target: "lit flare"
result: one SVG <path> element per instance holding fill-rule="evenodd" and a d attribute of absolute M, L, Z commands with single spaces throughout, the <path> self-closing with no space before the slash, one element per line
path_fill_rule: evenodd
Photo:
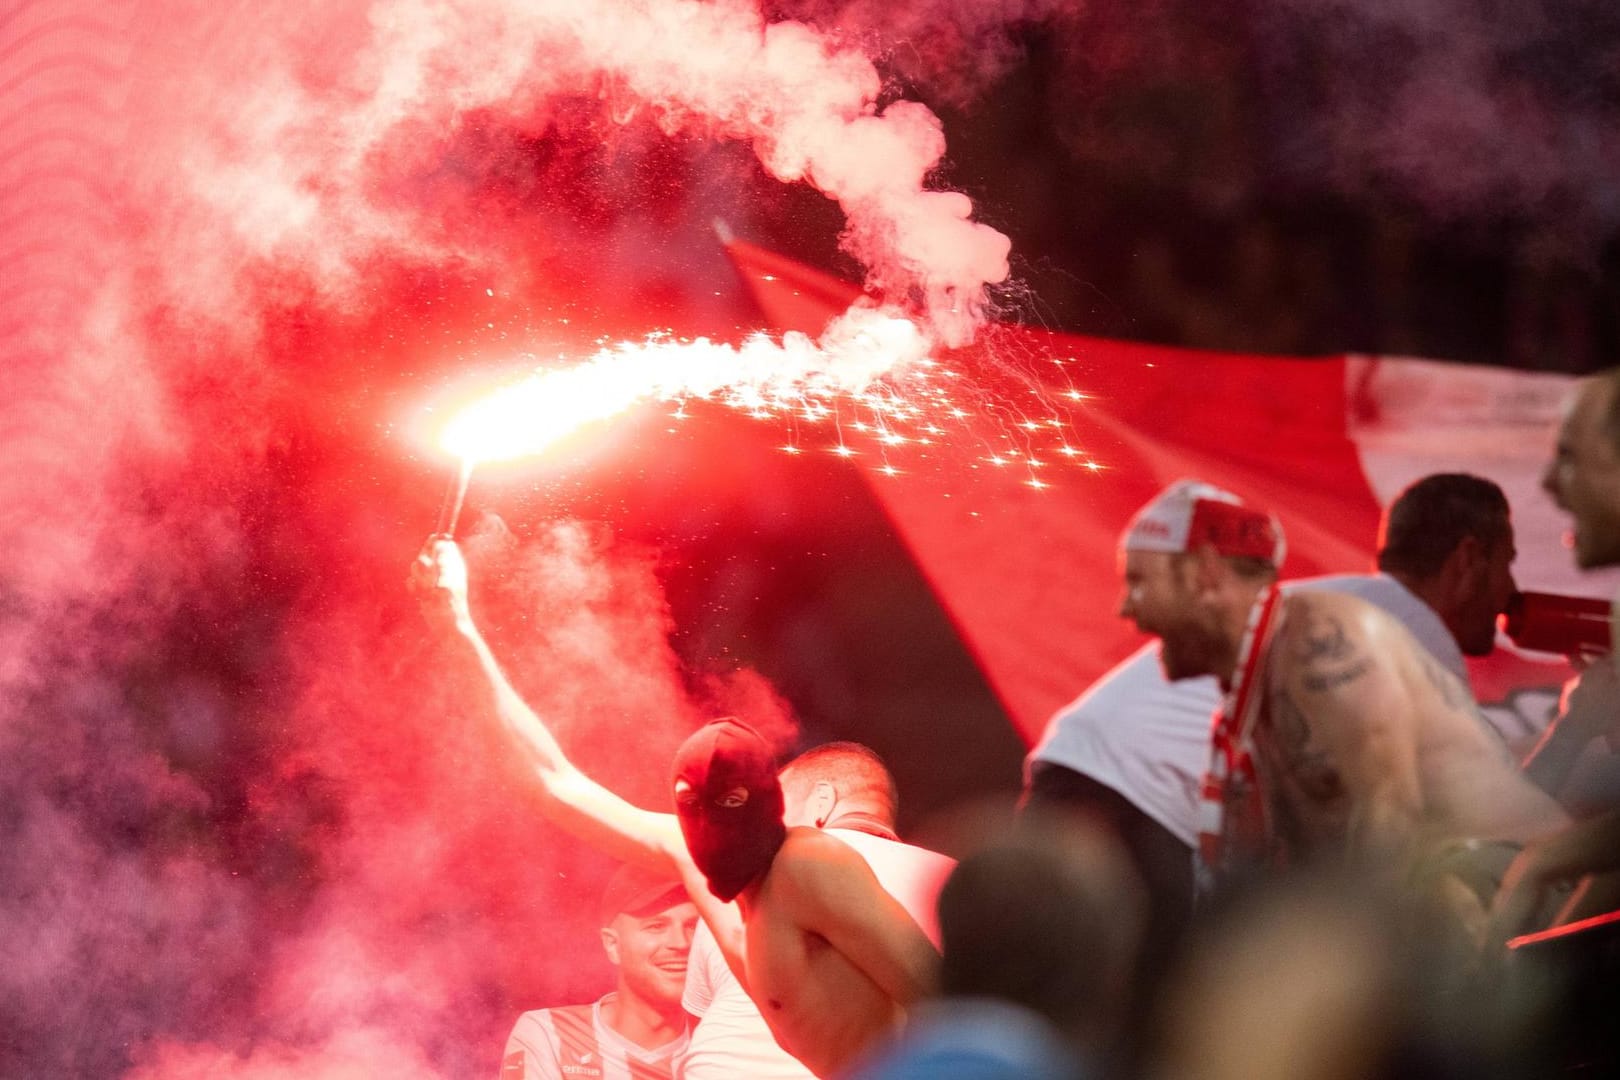
<path fill-rule="evenodd" d="M 872 394 L 876 382 L 927 360 L 929 341 L 913 322 L 872 308 L 855 308 L 836 321 L 817 343 L 804 334 L 788 333 L 779 341 L 757 333 L 736 347 L 704 340 L 684 341 L 662 338 L 617 344 L 572 367 L 542 371 L 464 407 L 443 428 L 438 439 L 444 448 L 468 464 L 535 456 L 586 425 L 610 419 L 646 400 L 714 399 L 751 413 L 813 408 L 821 398 Z"/>

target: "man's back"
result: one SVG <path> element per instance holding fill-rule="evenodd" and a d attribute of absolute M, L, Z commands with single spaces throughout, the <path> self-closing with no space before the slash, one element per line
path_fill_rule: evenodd
<path fill-rule="evenodd" d="M 1083 774 L 1113 789 L 1189 849 L 1196 843 L 1199 815 L 1198 789 L 1209 763 L 1211 718 L 1220 701 L 1220 691 L 1213 676 L 1168 682 L 1160 665 L 1156 641 L 1140 648 L 1054 717 L 1029 761 L 1032 782 L 1041 769 L 1053 765 Z M 1404 624 L 1441 665 L 1467 685 L 1467 668 L 1457 643 L 1436 613 L 1395 579 L 1386 574 L 1343 574 L 1283 582 L 1282 591 L 1309 590 L 1351 594 L 1382 608 Z"/>
<path fill-rule="evenodd" d="M 853 829 L 834 826 L 824 830 L 828 835 L 837 837 L 862 857 L 886 892 L 897 900 L 937 948 L 940 943 L 937 907 L 937 899 L 944 882 L 956 865 L 955 860 L 935 852 L 881 836 Z"/>
<path fill-rule="evenodd" d="M 687 1010 L 700 1017 L 682 1075 L 690 1080 L 728 1080 L 740 1076 L 787 1080 L 812 1076 L 807 1067 L 780 1048 L 758 1009 L 726 966 L 710 932 L 701 927 L 692 947 L 686 1001 Z M 884 890 L 895 897 L 937 946 L 938 942 L 936 903 L 938 891 L 956 863 L 948 857 L 877 835 L 849 828 L 831 827 L 823 831 L 845 843 L 866 861 Z"/>
<path fill-rule="evenodd" d="M 1552 800 L 1522 777 L 1503 743 L 1482 723 L 1469 691 L 1385 611 L 1356 597 L 1299 589 L 1290 592 L 1265 664 L 1267 706 L 1254 733 L 1256 764 L 1275 839 L 1289 855 L 1304 855 L 1346 844 L 1363 849 L 1401 843 L 1421 830 L 1424 836 L 1522 841 L 1557 827 L 1565 817 Z"/>
<path fill-rule="evenodd" d="M 909 970 L 869 968 L 875 958 L 845 944 L 861 936 L 862 923 L 908 915 L 903 905 L 884 889 L 871 889 L 875 876 L 849 844 L 821 829 L 797 828 L 790 830 L 769 871 L 745 896 L 746 952 L 750 993 L 778 1042 L 820 1077 L 835 1075 L 880 1038 L 893 1031 L 907 1005 L 924 991 Z M 914 859 L 898 851 L 920 852 L 895 843 L 888 854 L 889 874 L 921 881 L 917 868 L 950 861 L 923 851 Z M 922 933 L 917 934 L 914 969 L 937 960 Z"/>

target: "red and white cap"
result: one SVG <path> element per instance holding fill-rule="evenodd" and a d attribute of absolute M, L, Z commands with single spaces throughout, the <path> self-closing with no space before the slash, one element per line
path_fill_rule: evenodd
<path fill-rule="evenodd" d="M 1200 481 L 1187 479 L 1174 482 L 1133 517 L 1120 543 L 1123 550 L 1181 554 L 1208 544 L 1223 556 L 1259 558 L 1280 569 L 1287 549 L 1281 526 L 1275 516 L 1244 504 L 1237 495 Z"/>

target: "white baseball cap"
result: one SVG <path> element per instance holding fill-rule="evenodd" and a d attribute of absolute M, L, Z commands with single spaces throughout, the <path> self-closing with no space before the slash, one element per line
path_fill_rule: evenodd
<path fill-rule="evenodd" d="M 1183 479 L 1172 484 L 1134 516 L 1120 541 L 1124 550 L 1183 554 L 1208 543 L 1222 556 L 1258 558 L 1280 568 L 1287 550 L 1281 525 L 1275 516 L 1247 505 L 1235 494 L 1197 480 Z"/>

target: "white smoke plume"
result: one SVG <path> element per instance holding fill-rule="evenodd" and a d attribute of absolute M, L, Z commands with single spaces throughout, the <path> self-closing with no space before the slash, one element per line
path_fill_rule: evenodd
<path fill-rule="evenodd" d="M 1026 56 L 1019 32 L 1072 19 L 1088 6 L 1083 0 L 945 0 L 899 5 L 878 0 L 780 0 L 771 7 L 779 17 L 807 22 L 884 59 L 885 69 L 927 93 L 930 98 L 961 108 L 970 107 L 996 80 L 1010 73 Z"/>
<path fill-rule="evenodd" d="M 544 127 L 562 98 L 592 96 L 609 116 L 626 121 L 645 109 L 665 131 L 746 142 L 771 174 L 785 182 L 807 181 L 836 201 L 846 214 L 845 244 L 868 269 L 868 285 L 896 300 L 919 304 L 926 323 L 947 343 L 964 342 L 985 314 L 985 288 L 1007 276 L 1007 238 L 971 220 L 971 202 L 958 192 L 930 190 L 927 180 L 946 150 L 939 120 L 923 106 L 903 100 L 880 104 L 882 82 L 870 59 L 797 22 L 768 22 L 748 3 L 675 0 L 652 4 L 613 0 L 582 7 L 566 2 L 423 3 L 402 0 L 372 5 L 361 25 L 350 10 L 316 6 L 287 17 L 292 45 L 314 34 L 342 39 L 353 54 L 322 86 L 300 77 L 298 57 L 251 56 L 240 84 L 213 87 L 199 126 L 177 136 L 175 169 L 151 177 L 153 199 L 197 200 L 212 228 L 173 238 L 184 254 L 168 261 L 178 298 L 204 297 L 242 272 L 242 257 L 309 267 L 317 287 L 352 296 L 368 256 L 378 251 L 486 258 L 466 237 L 428 227 L 432 210 L 399 197 L 417 147 L 486 112 L 512 124 Z"/>

